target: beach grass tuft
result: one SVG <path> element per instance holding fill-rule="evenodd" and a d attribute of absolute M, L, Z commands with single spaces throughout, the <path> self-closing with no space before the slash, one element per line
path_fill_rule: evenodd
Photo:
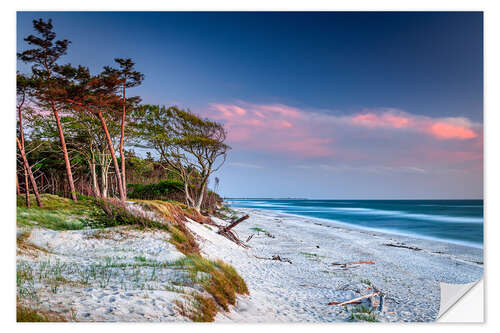
<path fill-rule="evenodd" d="M 204 296 L 199 293 L 193 293 L 190 298 L 186 298 L 186 301 L 184 302 L 177 300 L 173 301 L 177 306 L 179 310 L 180 314 L 190 319 L 195 322 L 213 322 L 218 311 L 217 306 L 212 297 Z"/>
<path fill-rule="evenodd" d="M 373 309 L 363 305 L 356 305 L 350 309 L 351 315 L 349 319 L 351 321 L 358 321 L 373 322 L 377 322 L 379 321 L 377 316 L 374 312 Z"/>
<path fill-rule="evenodd" d="M 220 260 L 215 261 L 209 260 L 198 255 L 193 255 L 179 260 L 179 265 L 188 270 L 192 281 L 201 285 L 206 292 L 208 292 L 219 306 L 227 312 L 229 309 L 229 305 L 235 305 L 236 301 L 236 294 L 248 294 L 248 289 L 245 282 L 233 267 Z M 192 307 L 201 311 L 199 306 Z M 184 310 L 181 308 L 181 312 Z"/>
<path fill-rule="evenodd" d="M 152 219 L 147 212 L 131 210 L 124 204 L 114 199 L 99 200 L 83 197 L 77 205 L 69 199 L 43 194 L 44 207 L 23 208 L 22 201 L 18 207 L 18 223 L 24 226 L 38 226 L 58 230 L 81 229 L 88 226 L 101 228 L 91 236 L 97 239 L 113 239 L 117 232 L 127 236 L 122 228 L 118 231 L 103 228 L 128 225 L 142 230 L 157 229 L 167 231 L 170 235 L 168 241 L 186 256 L 174 262 L 161 263 L 138 254 L 132 263 L 126 263 L 114 257 L 105 257 L 103 262 L 95 263 L 83 268 L 68 263 L 47 261 L 41 262 L 33 266 L 20 260 L 17 265 L 17 280 L 18 298 L 22 300 L 34 299 L 38 296 L 34 285 L 44 284 L 52 293 L 57 294 L 63 286 L 74 287 L 97 285 L 101 288 L 105 288 L 115 280 L 125 277 L 129 283 L 124 285 L 138 289 L 151 288 L 151 283 L 158 284 L 158 270 L 167 267 L 175 267 L 183 269 L 185 273 L 178 285 L 190 286 L 199 285 L 203 291 L 195 291 L 186 296 L 188 301 L 176 303 L 180 313 L 194 321 L 212 321 L 220 308 L 228 312 L 230 305 L 236 305 L 236 295 L 249 293 L 245 282 L 233 267 L 220 260 L 209 260 L 200 256 L 200 249 L 191 231 L 186 227 L 185 210 L 179 205 L 170 202 L 152 201 L 140 201 L 145 208 L 153 209 L 161 219 Z M 24 306 L 20 310 L 18 320 L 29 321 L 58 321 L 53 318 Z M 185 289 L 173 283 L 179 281 L 163 284 L 165 290 L 186 294 Z M 27 247 L 30 231 L 28 230 L 18 235 L 18 247 Z"/>
<path fill-rule="evenodd" d="M 257 232 L 268 233 L 267 231 L 258 227 L 253 227 L 249 229 L 255 231 Z"/>
<path fill-rule="evenodd" d="M 36 310 L 18 303 L 16 307 L 16 321 L 19 322 L 63 322 L 68 321 L 64 317 L 58 314 L 48 312 L 39 310 Z"/>

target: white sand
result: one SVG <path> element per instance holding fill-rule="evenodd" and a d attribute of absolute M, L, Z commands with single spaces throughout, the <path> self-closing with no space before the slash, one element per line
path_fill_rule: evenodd
<path fill-rule="evenodd" d="M 81 321 L 187 321 L 178 314 L 172 301 L 181 298 L 181 294 L 165 290 L 164 286 L 183 277 L 178 270 L 143 266 L 142 258 L 156 262 L 171 262 L 184 256 L 176 248 L 167 241 L 169 234 L 162 231 L 146 232 L 120 227 L 105 231 L 99 239 L 94 236 L 99 230 L 57 231 L 42 229 L 34 229 L 27 241 L 51 252 L 35 258 L 29 255 L 17 255 L 18 268 L 28 265 L 34 269 L 35 281 L 33 285 L 27 284 L 23 287 L 29 292 L 32 288 L 39 291 L 33 300 L 43 310 L 48 310 L 73 313 L 73 319 Z M 88 280 L 90 286 L 82 285 L 83 280 Z M 61 276 L 66 281 L 57 283 Z M 46 280 L 53 280 L 53 284 L 47 284 Z M 39 280 L 45 281 L 42 285 Z"/>
<path fill-rule="evenodd" d="M 221 311 L 215 321 L 256 322 L 321 322 L 349 320 L 353 309 L 326 305 L 332 301 L 341 302 L 370 293 L 370 283 L 386 294 L 385 311 L 374 313 L 379 321 L 427 321 L 435 319 L 439 309 L 439 281 L 451 283 L 463 283 L 480 279 L 482 272 L 482 250 L 443 243 L 426 241 L 347 228 L 343 226 L 326 226 L 313 219 L 289 216 L 261 210 L 239 209 L 243 213 L 248 213 L 251 217 L 236 227 L 235 231 L 243 241 L 255 234 L 248 243 L 251 248 L 245 249 L 217 234 L 214 228 L 191 221 L 186 225 L 194 234 L 205 256 L 232 264 L 244 279 L 250 289 L 250 296 L 239 297 L 237 305 L 228 312 Z M 169 234 L 161 231 L 144 232 L 120 226 L 96 237 L 97 230 L 71 231 L 32 230 L 28 242 L 51 252 L 34 257 L 27 253 L 18 255 L 18 269 L 33 269 L 34 283 L 22 286 L 28 295 L 35 289 L 39 291 L 32 299 L 42 308 L 64 312 L 71 311 L 74 319 L 81 321 L 187 321 L 176 310 L 173 300 L 182 299 L 183 295 L 172 290 L 173 282 L 186 282 L 186 271 L 157 265 L 174 261 L 184 256 L 167 241 Z M 49 286 L 39 284 L 37 276 L 67 279 L 54 290 Z M 346 270 L 331 264 L 351 262 L 371 259 L 375 265 L 361 265 Z M 385 246 L 390 243 L 418 247 L 421 251 Z M 275 255 L 289 259 L 292 263 L 257 258 L 270 258 Z M 263 228 L 275 238 L 250 230 L 255 227 Z M 90 286 L 66 282 L 88 280 Z M 222 220 L 215 219 L 218 224 L 225 224 Z"/>
<path fill-rule="evenodd" d="M 257 234 L 251 228 L 257 227 L 265 230 L 276 238 L 271 238 L 260 232 L 247 243 L 253 248 L 246 250 L 197 224 L 189 224 L 189 228 L 199 236 L 202 250 L 208 257 L 219 258 L 233 265 L 246 281 L 250 290 L 250 297 L 238 301 L 238 307 L 230 313 L 220 313 L 216 319 L 223 321 L 267 322 L 272 321 L 305 322 L 344 321 L 350 318 L 353 309 L 327 305 L 330 301 L 342 302 L 371 292 L 369 284 L 386 293 L 384 313 L 375 313 L 379 321 L 427 321 L 435 319 L 439 311 L 440 294 L 439 281 L 462 283 L 478 280 L 482 274 L 482 265 L 474 261 L 482 261 L 482 250 L 443 243 L 420 240 L 347 228 L 343 226 L 321 226 L 317 220 L 291 216 L 268 211 L 245 209 L 238 209 L 243 213 L 248 213 L 251 218 L 234 228 L 243 242 L 252 234 Z M 363 265 L 345 270 L 331 264 L 361 261 L 375 261 L 374 265 Z M 290 259 L 293 263 L 259 259 L 254 256 L 270 258 L 275 255 Z M 390 243 L 418 247 L 420 251 L 385 246 Z"/>

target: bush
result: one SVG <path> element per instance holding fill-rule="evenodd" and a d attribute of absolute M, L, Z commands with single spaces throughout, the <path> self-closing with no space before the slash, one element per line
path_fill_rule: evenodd
<path fill-rule="evenodd" d="M 145 199 L 178 200 L 182 201 L 184 197 L 183 190 L 184 185 L 181 181 L 173 180 L 165 180 L 157 183 L 143 184 L 127 184 L 127 194 L 129 198 L 138 199 Z"/>
<path fill-rule="evenodd" d="M 144 184 L 134 183 L 127 184 L 127 195 L 129 199 L 155 200 L 185 202 L 184 183 L 178 180 L 164 180 L 157 183 Z M 215 212 L 217 208 L 217 204 L 222 202 L 221 197 L 216 193 L 208 189 L 205 193 L 201 209 L 206 211 Z M 192 185 L 192 191 L 194 188 Z"/>

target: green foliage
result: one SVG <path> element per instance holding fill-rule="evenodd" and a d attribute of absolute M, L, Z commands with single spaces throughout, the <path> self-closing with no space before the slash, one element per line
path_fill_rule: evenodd
<path fill-rule="evenodd" d="M 267 233 L 267 231 L 258 227 L 251 227 L 253 228 L 249 228 L 252 230 L 258 232 Z"/>
<path fill-rule="evenodd" d="M 350 321 L 360 321 L 373 322 L 377 322 L 379 321 L 376 315 L 372 309 L 368 307 L 361 305 L 356 305 L 355 307 L 351 308 L 351 314 Z"/>
<path fill-rule="evenodd" d="M 184 186 L 183 182 L 176 180 L 165 180 L 157 183 L 143 184 L 127 184 L 127 189 L 128 197 L 134 199 L 164 199 L 169 197 L 177 198 L 179 194 L 182 196 Z"/>
<path fill-rule="evenodd" d="M 17 225 L 29 227 L 37 226 L 55 230 L 77 230 L 86 227 L 97 227 L 102 226 L 105 221 L 105 215 L 103 210 L 96 206 L 93 198 L 83 196 L 79 196 L 78 203 L 74 203 L 69 199 L 49 194 L 41 194 L 41 199 L 44 207 L 33 206 L 27 209 L 24 197 L 17 197 Z"/>

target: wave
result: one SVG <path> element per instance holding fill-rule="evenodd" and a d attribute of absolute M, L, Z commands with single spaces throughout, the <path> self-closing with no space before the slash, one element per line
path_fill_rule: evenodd
<path fill-rule="evenodd" d="M 373 209 L 363 208 L 331 208 L 331 210 L 353 212 L 351 213 L 366 215 L 385 215 L 398 217 L 417 220 L 424 220 L 444 222 L 453 223 L 483 223 L 483 217 L 461 217 L 445 215 L 425 214 L 410 213 L 401 211 L 393 211 Z"/>
<path fill-rule="evenodd" d="M 413 213 L 399 210 L 389 210 L 358 207 L 338 207 L 316 206 L 306 205 L 302 206 L 288 205 L 281 203 L 273 203 L 258 201 L 250 202 L 250 205 L 243 205 L 243 207 L 260 208 L 272 208 L 282 212 L 299 213 L 337 213 L 345 215 L 383 216 L 387 216 L 391 218 L 396 218 L 416 220 L 435 221 L 445 223 L 479 224 L 483 224 L 483 217 L 460 216 L 456 216 L 432 214 Z"/>
<path fill-rule="evenodd" d="M 267 211 L 272 215 L 277 213 L 280 214 L 302 218 L 306 217 L 308 219 L 320 221 L 330 226 L 342 226 L 353 229 L 364 230 L 407 237 L 441 242 L 483 249 L 483 244 L 479 242 L 464 240 L 453 238 L 442 238 L 414 232 L 402 229 L 395 228 L 373 227 L 365 226 L 343 221 L 334 219 L 306 216 L 284 211 L 272 211 Z M 260 210 L 260 212 L 264 212 L 267 210 Z"/>

